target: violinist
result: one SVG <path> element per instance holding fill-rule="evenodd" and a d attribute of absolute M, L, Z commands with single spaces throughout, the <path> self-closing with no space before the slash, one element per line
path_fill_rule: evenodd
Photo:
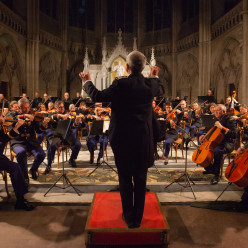
<path fill-rule="evenodd" d="M 108 142 L 108 137 L 107 135 L 101 136 L 103 135 L 89 135 L 87 139 L 87 146 L 90 153 L 90 164 L 93 164 L 94 160 L 94 152 L 96 149 L 97 143 L 100 143 L 100 147 L 97 160 L 97 166 L 100 162 L 100 160 L 103 156 L 103 141 L 104 143 L 105 150 L 106 150 Z M 103 110 L 99 107 L 96 107 L 94 111 L 95 113 L 96 114 L 92 116 L 92 122 L 100 120 L 102 120 L 102 115 L 101 117 L 102 111 Z M 100 106 L 102 105 L 98 105 L 96 106 Z"/>
<path fill-rule="evenodd" d="M 0 109 L 5 109 L 3 108 L 7 109 L 8 107 L 8 101 L 9 100 L 5 99 L 4 94 L 0 94 Z M 4 103 L 4 107 L 3 105 Z"/>
<path fill-rule="evenodd" d="M 81 114 L 86 115 L 92 112 L 92 109 L 87 107 L 86 104 L 86 103 L 87 102 L 83 101 L 79 103 L 81 104 L 80 105 L 78 109 L 78 114 Z"/>
<path fill-rule="evenodd" d="M 52 142 L 54 137 L 53 135 L 59 121 L 68 120 L 69 116 L 70 115 L 66 114 L 65 107 L 63 101 L 56 101 L 55 105 L 56 109 L 56 112 L 52 113 L 52 111 L 49 115 L 49 116 L 53 121 L 49 127 L 48 126 L 47 137 L 49 144 L 47 155 L 47 166 L 45 170 L 44 174 L 48 174 L 50 172 L 51 168 L 52 162 L 54 159 L 55 153 L 57 149 L 60 145 L 61 141 L 57 142 L 57 143 L 52 145 Z M 70 145 L 70 147 L 72 151 L 69 161 L 69 163 L 72 167 L 76 167 L 76 163 L 75 160 L 77 159 L 81 146 L 81 144 L 73 135 L 72 129 L 77 127 L 80 121 L 80 117 L 76 117 L 72 122 L 65 140 L 68 145 Z"/>
<path fill-rule="evenodd" d="M 11 101 L 9 105 L 9 110 L 10 112 L 14 111 L 18 111 L 19 110 L 19 106 L 17 101 Z"/>
<path fill-rule="evenodd" d="M 188 134 L 190 130 L 190 122 L 189 118 L 190 114 L 190 110 L 188 106 L 187 108 L 186 101 L 181 99 L 180 106 L 177 110 L 176 108 L 177 121 L 177 125 L 182 127 L 185 131 Z"/>
<path fill-rule="evenodd" d="M 69 105 L 74 103 L 72 101 L 70 98 L 70 96 L 68 92 L 65 92 L 64 95 L 64 99 L 63 100 L 66 112 L 67 111 L 69 111 Z"/>
<path fill-rule="evenodd" d="M 236 119 L 238 132 L 237 141 L 238 147 L 239 147 L 241 142 L 238 142 L 242 140 L 243 141 L 248 141 L 248 126 L 247 128 L 248 120 L 248 112 L 247 105 L 245 104 L 241 104 L 240 107 L 240 113 L 236 116 L 232 116 L 232 117 L 235 121 Z"/>
<path fill-rule="evenodd" d="M 43 97 L 42 103 L 45 104 L 46 108 L 48 108 L 48 103 L 52 101 L 51 100 L 47 93 L 45 93 L 44 92 Z"/>
<path fill-rule="evenodd" d="M 205 168 L 205 172 L 204 170 L 203 174 L 214 174 L 214 176 L 211 180 L 211 184 L 213 185 L 218 184 L 220 173 L 220 169 L 222 161 L 224 154 L 231 153 L 234 149 L 234 142 L 236 138 L 237 134 L 236 123 L 230 116 L 226 115 L 226 108 L 223 104 L 218 104 L 214 109 L 215 116 L 217 119 L 216 123 L 215 121 L 215 126 L 221 130 L 225 136 L 223 140 L 214 150 L 214 159 L 213 163 L 206 167 Z M 203 136 L 200 137 L 200 143 L 202 140 Z"/>
<path fill-rule="evenodd" d="M 77 126 L 73 128 L 72 127 L 72 132 L 75 138 L 79 137 L 78 136 L 78 131 L 85 127 L 86 127 L 86 125 L 84 121 L 82 120 L 86 120 L 85 119 L 84 115 L 83 115 L 79 113 L 78 112 L 74 104 L 70 104 L 69 109 L 70 113 L 69 111 L 70 118 L 74 118 L 79 117 L 81 118 Z"/>
<path fill-rule="evenodd" d="M 168 158 L 170 150 L 171 143 L 178 139 L 178 133 L 176 130 L 175 124 L 177 121 L 177 119 L 175 111 L 173 111 L 171 102 L 167 102 L 165 105 L 166 110 L 164 116 L 165 123 L 166 127 L 165 139 L 164 146 L 164 165 L 167 165 L 168 163 L 169 158 Z"/>
<path fill-rule="evenodd" d="M 152 103 L 153 111 L 155 112 L 155 116 L 157 119 L 162 118 L 163 118 L 164 112 L 163 114 L 162 108 L 161 108 L 157 105 L 156 107 L 156 102 L 154 99 Z"/>
<path fill-rule="evenodd" d="M 50 112 L 55 112 L 56 110 L 54 107 L 54 103 L 53 102 L 49 102 L 48 104 L 48 108 L 47 111 Z"/>
<path fill-rule="evenodd" d="M 15 138 L 11 140 L 11 147 L 14 152 L 17 156 L 17 161 L 21 166 L 25 180 L 28 182 L 29 181 L 28 174 L 27 156 L 27 152 L 30 152 L 35 158 L 35 159 L 29 172 L 31 175 L 32 179 L 37 180 L 38 176 L 37 175 L 37 171 L 40 165 L 43 161 L 45 157 L 45 153 L 41 147 L 37 138 L 36 133 L 41 133 L 44 128 L 43 126 L 38 124 L 34 119 L 33 115 L 29 114 L 30 108 L 29 100 L 25 98 L 21 98 L 18 102 L 20 109 L 21 110 L 13 114 L 14 119 L 18 120 L 18 118 L 22 118 L 26 120 L 25 124 L 19 128 L 19 135 L 15 137 Z"/>
<path fill-rule="evenodd" d="M 20 165 L 14 162 L 10 161 L 7 157 L 2 154 L 0 154 L 0 170 L 5 170 L 9 173 L 12 184 L 15 194 L 16 198 L 15 209 L 20 209 L 28 211 L 34 210 L 34 206 L 24 198 L 24 196 L 28 191 L 28 186 L 25 182 L 23 174 Z M 15 137 L 19 135 L 19 128 L 24 124 L 24 120 L 19 119 L 16 123 L 14 127 L 8 132 L 4 133 L 2 129 L 0 129 L 0 140 L 4 143 L 6 143 Z M 0 124 L 2 124 L 4 120 L 1 116 L 0 119 Z"/>
<path fill-rule="evenodd" d="M 82 97 L 80 92 L 78 92 L 77 91 L 76 96 L 72 101 L 74 105 L 75 104 L 76 107 L 79 107 L 81 102 L 83 101 L 83 97 Z"/>
<path fill-rule="evenodd" d="M 191 112 L 190 113 L 190 135 L 192 139 L 196 134 L 196 129 L 201 127 L 202 125 L 201 117 L 202 113 L 201 112 L 201 108 L 199 106 L 197 102 L 196 102 L 192 104 L 192 108 L 193 108 Z"/>

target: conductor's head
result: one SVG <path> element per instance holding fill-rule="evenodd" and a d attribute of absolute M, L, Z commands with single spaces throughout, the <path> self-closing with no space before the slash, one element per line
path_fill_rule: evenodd
<path fill-rule="evenodd" d="M 126 59 L 126 71 L 129 73 L 141 73 L 143 70 L 145 66 L 146 62 L 146 58 L 144 54 L 138 51 L 134 51 L 130 53 L 129 53 Z"/>

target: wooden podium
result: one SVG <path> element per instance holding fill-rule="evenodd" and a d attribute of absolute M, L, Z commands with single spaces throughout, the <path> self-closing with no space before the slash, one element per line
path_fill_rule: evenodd
<path fill-rule="evenodd" d="M 168 247 L 169 237 L 169 226 L 165 218 L 162 213 L 160 204 L 156 194 L 154 193 L 146 193 L 146 197 L 144 213 L 140 228 L 128 229 L 122 218 L 122 207 L 120 195 L 119 193 L 95 193 L 88 216 L 85 231 L 86 248 L 101 247 Z"/>

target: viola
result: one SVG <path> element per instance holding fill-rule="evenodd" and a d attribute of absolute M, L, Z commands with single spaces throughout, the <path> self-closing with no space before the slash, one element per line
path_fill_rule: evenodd
<path fill-rule="evenodd" d="M 244 152 L 236 156 L 232 162 L 228 165 L 225 171 L 225 175 L 229 182 L 235 183 L 237 186 L 242 187 L 247 187 L 248 185 L 248 148 L 244 150 Z"/>

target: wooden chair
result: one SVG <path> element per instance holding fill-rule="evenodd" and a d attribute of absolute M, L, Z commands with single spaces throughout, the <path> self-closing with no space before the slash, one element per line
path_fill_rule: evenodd
<path fill-rule="evenodd" d="M 1 173 L 5 184 L 5 188 L 8 198 L 12 197 L 11 196 L 8 188 L 8 182 L 7 171 L 3 170 L 4 171 L 0 171 L 0 173 Z"/>
<path fill-rule="evenodd" d="M 228 153 L 224 155 L 220 169 L 220 179 L 221 179 L 223 175 L 223 171 L 224 163 L 225 159 L 228 158 L 228 164 L 230 164 L 232 158 L 233 158 L 237 155 L 237 151 L 235 150 L 230 153 Z"/>
<path fill-rule="evenodd" d="M 69 145 L 60 145 L 57 149 L 57 157 L 58 159 L 57 168 L 59 168 L 60 160 L 60 156 L 62 153 L 63 158 L 62 156 L 62 161 L 67 161 L 68 159 L 68 157 Z M 64 160 L 64 151 L 66 155 L 66 160 Z"/>

